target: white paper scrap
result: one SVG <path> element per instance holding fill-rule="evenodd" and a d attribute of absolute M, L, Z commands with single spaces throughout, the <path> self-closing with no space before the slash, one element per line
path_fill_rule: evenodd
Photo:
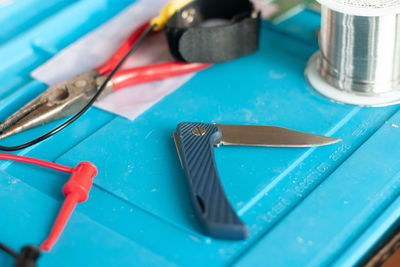
<path fill-rule="evenodd" d="M 51 59 L 31 73 L 32 77 L 49 85 L 53 85 L 57 83 L 71 78 L 80 73 L 94 68 L 100 65 L 107 60 L 130 33 L 141 24 L 157 15 L 158 12 L 169 0 L 141 0 L 122 11 L 122 12 L 106 23 L 67 47 Z M 179 77 L 128 87 L 111 94 L 102 100 L 95 103 L 95 106 L 127 118 L 133 120 L 163 98 L 181 86 L 191 78 L 194 74 L 190 74 Z M 123 68 L 134 67 L 162 61 L 172 60 L 163 32 L 148 38 L 131 58 L 129 58 Z"/>

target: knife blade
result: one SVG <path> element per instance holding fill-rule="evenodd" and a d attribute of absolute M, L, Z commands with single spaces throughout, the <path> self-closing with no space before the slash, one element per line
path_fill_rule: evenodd
<path fill-rule="evenodd" d="M 276 147 L 310 147 L 328 145 L 342 141 L 339 139 L 328 137 L 302 132 L 274 126 L 239 125 L 231 125 L 217 124 L 215 125 L 220 128 L 223 137 L 214 145 L 234 145 L 253 146 Z"/>

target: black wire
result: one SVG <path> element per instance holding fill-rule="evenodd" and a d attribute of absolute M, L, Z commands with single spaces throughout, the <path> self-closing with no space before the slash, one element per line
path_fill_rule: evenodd
<path fill-rule="evenodd" d="M 123 64 L 128 57 L 134 52 L 135 52 L 144 40 L 153 29 L 155 25 L 149 25 L 147 28 L 138 39 L 138 40 L 132 47 L 128 53 L 122 58 L 118 64 L 110 73 L 102 84 L 97 92 L 85 107 L 84 107 L 76 114 L 71 118 L 57 127 L 45 134 L 33 140 L 23 144 L 16 146 L 10 146 L 12 147 L 4 146 L 0 146 L 0 150 L 7 151 L 14 151 L 23 149 L 29 147 L 49 138 L 50 137 L 59 132 L 71 124 L 83 115 L 91 106 L 95 102 L 99 96 L 104 90 L 107 84 Z"/>
<path fill-rule="evenodd" d="M 0 243 L 0 249 L 11 255 L 16 258 L 20 255 L 13 250 L 5 245 L 6 244 Z"/>

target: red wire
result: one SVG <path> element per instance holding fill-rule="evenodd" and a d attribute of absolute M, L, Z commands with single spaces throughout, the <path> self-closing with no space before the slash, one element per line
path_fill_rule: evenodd
<path fill-rule="evenodd" d="M 1 153 L 0 154 L 0 159 L 7 160 L 22 162 L 36 165 L 48 168 L 67 173 L 72 173 L 72 172 L 74 168 L 58 164 L 51 162 L 38 159 L 34 158 L 16 155 Z"/>
<path fill-rule="evenodd" d="M 96 69 L 100 74 L 105 75 L 109 74 L 118 64 L 121 60 L 130 50 L 137 42 L 149 26 L 151 22 L 147 21 L 149 22 L 146 22 L 141 25 L 128 36 L 114 53 L 104 64 L 96 68 Z"/>

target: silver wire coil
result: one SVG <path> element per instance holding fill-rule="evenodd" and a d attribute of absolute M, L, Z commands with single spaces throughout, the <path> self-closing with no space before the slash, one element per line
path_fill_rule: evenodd
<path fill-rule="evenodd" d="M 398 103 L 400 98 L 400 14 L 390 14 L 379 16 L 358 16 L 339 12 L 322 5 L 321 28 L 319 38 L 320 49 L 319 54 L 311 59 L 309 65 L 314 64 L 321 79 L 330 86 L 341 92 L 337 100 L 331 91 L 328 97 L 335 101 L 366 106 L 381 106 Z M 307 77 L 310 84 L 317 91 L 325 95 L 322 82 L 315 83 L 312 78 Z M 345 93 L 366 98 L 365 103 L 360 99 L 353 101 L 354 97 L 349 97 L 347 102 Z M 376 98 L 376 101 L 367 99 L 369 97 Z"/>
<path fill-rule="evenodd" d="M 320 39 L 320 71 L 323 78 L 332 85 L 340 89 L 368 95 L 381 94 L 392 90 L 400 84 L 400 42 L 399 38 L 400 24 L 400 17 L 397 15 L 391 15 L 371 17 L 354 16 L 341 13 L 322 7 L 322 15 Z"/>

